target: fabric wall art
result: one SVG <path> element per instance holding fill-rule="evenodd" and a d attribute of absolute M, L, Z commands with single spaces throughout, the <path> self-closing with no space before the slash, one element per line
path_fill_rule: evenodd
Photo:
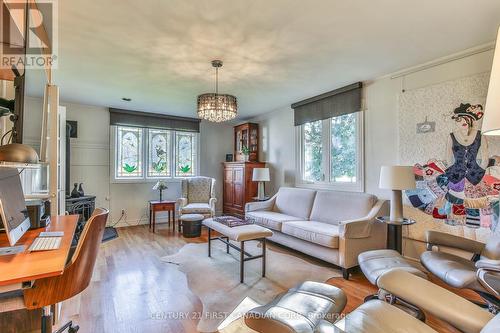
<path fill-rule="evenodd" d="M 400 163 L 413 165 L 417 183 L 417 189 L 405 191 L 411 205 L 428 215 L 433 217 L 435 222 L 455 226 L 495 229 L 498 221 L 500 181 L 500 139 L 483 136 L 480 131 L 483 115 L 483 106 L 485 102 L 489 75 L 485 73 L 405 92 L 400 94 L 399 145 Z M 416 134 L 415 127 L 424 117 L 436 122 L 434 132 Z"/>

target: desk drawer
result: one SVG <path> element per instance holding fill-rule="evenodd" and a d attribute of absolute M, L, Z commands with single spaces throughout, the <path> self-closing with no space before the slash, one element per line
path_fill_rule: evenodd
<path fill-rule="evenodd" d="M 175 203 L 158 203 L 152 205 L 152 209 L 155 211 L 164 211 L 175 210 Z"/>

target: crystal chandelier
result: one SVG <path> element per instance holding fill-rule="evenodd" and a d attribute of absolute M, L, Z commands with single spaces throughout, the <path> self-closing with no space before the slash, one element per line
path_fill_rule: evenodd
<path fill-rule="evenodd" d="M 213 122 L 224 122 L 235 118 L 237 114 L 237 100 L 235 96 L 226 94 L 218 94 L 218 69 L 224 64 L 219 60 L 213 60 L 212 65 L 216 70 L 216 78 L 215 93 L 207 93 L 199 95 L 197 99 L 197 109 L 198 117 Z"/>

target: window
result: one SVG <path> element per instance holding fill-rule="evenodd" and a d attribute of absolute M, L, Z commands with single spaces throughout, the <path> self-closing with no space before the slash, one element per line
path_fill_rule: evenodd
<path fill-rule="evenodd" d="M 323 163 L 322 126 L 322 121 L 314 121 L 316 122 L 307 123 L 303 125 L 304 142 L 303 140 L 304 148 L 304 180 L 312 182 L 317 182 L 323 180 Z"/>
<path fill-rule="evenodd" d="M 198 152 L 197 148 L 198 140 L 198 133 L 135 127 L 115 126 L 114 134 L 115 138 L 113 147 L 114 155 L 113 171 L 114 179 L 118 181 L 146 181 L 150 179 L 181 177 L 189 177 L 197 175 L 198 169 Z"/>
<path fill-rule="evenodd" d="M 306 123 L 298 128 L 300 141 L 298 156 L 298 186 L 321 188 L 334 188 L 344 190 L 363 191 L 362 170 L 362 112 L 357 112 L 322 120 Z"/>
<path fill-rule="evenodd" d="M 175 139 L 176 137 L 176 153 L 175 151 L 176 159 L 176 166 L 175 173 L 176 177 L 194 176 L 196 172 L 195 167 L 196 167 L 194 162 L 196 159 L 196 134 L 192 133 L 182 132 L 176 132 Z"/>
<path fill-rule="evenodd" d="M 148 144 L 148 152 L 149 156 L 148 161 L 148 177 L 168 177 L 171 175 L 170 164 L 170 144 L 171 132 L 164 130 L 149 129 Z"/>
<path fill-rule="evenodd" d="M 142 140 L 143 133 L 142 129 L 138 128 L 124 127 L 118 127 L 117 134 L 117 141 L 119 142 L 117 150 L 116 176 L 122 178 L 143 178 L 142 167 L 142 146 L 143 138 Z"/>

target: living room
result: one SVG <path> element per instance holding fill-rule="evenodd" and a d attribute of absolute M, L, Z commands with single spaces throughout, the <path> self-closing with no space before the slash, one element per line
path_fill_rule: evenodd
<path fill-rule="evenodd" d="M 0 217 L 7 222 L 0 233 L 0 332 L 496 332 L 500 330 L 500 229 L 498 225 L 500 180 L 500 2 L 492 0 L 403 3 L 393 0 L 368 3 L 361 1 L 196 1 L 94 2 L 24 1 L 2 0 L 2 60 L 0 68 Z M 28 212 L 10 217 L 10 206 Z"/>

